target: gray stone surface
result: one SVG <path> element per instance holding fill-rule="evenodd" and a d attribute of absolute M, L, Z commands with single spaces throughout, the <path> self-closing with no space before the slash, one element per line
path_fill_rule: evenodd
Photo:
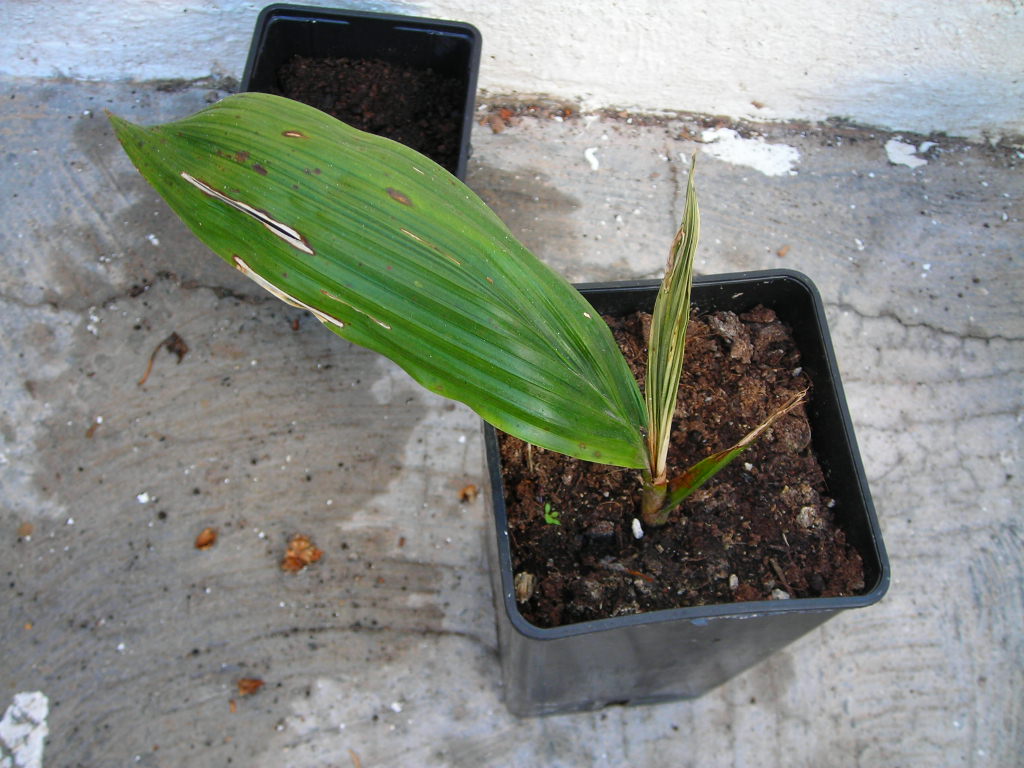
<path fill-rule="evenodd" d="M 459 489 L 481 481 L 481 443 L 474 414 L 421 391 L 388 361 L 344 343 L 297 310 L 276 302 L 204 250 L 137 176 L 111 136 L 103 108 L 149 123 L 185 116 L 218 95 L 206 88 L 7 80 L 0 92 L 0 212 L 0 571 L 0 711 L 20 692 L 42 691 L 50 700 L 45 766 L 847 766 L 1018 765 L 1022 744 L 1021 368 L 1024 363 L 1021 152 L 939 139 L 919 169 L 888 163 L 883 134 L 843 128 L 769 127 L 766 139 L 798 148 L 797 174 L 774 177 L 705 156 L 698 169 L 704 224 L 699 271 L 706 273 L 783 266 L 809 273 L 824 296 L 854 420 L 892 563 L 893 586 L 882 604 L 836 618 L 783 652 L 696 701 L 529 720 L 514 719 L 503 708 L 483 547 L 485 523 L 481 499 L 460 504 Z M 701 126 L 683 119 L 644 126 L 621 117 L 526 118 L 498 133 L 478 127 L 469 182 L 540 255 L 573 280 L 655 276 L 662 264 L 681 204 L 682 154 L 696 149 Z M 294 576 L 278 568 L 287 540 L 301 531 L 326 552 L 322 561 Z M 182 362 L 159 348 L 148 381 L 138 386 L 152 352 L 174 331 L 189 345 Z M 207 525 L 220 531 L 216 545 L 202 552 L 192 542 Z M 239 696 L 239 678 L 265 680 L 258 694 Z"/>

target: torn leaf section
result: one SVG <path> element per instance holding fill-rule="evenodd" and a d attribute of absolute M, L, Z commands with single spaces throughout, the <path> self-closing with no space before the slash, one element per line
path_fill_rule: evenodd
<path fill-rule="evenodd" d="M 292 306 L 308 311 L 322 323 L 334 325 L 339 328 L 344 328 L 345 324 L 340 320 L 313 307 L 290 295 L 273 284 L 250 267 L 241 257 L 234 255 L 233 260 L 237 269 L 279 299 Z"/>
<path fill-rule="evenodd" d="M 202 181 L 185 172 L 181 172 L 181 177 L 208 195 L 254 218 L 264 225 L 267 229 L 293 247 L 309 255 L 314 255 L 314 251 L 303 236 L 297 231 L 291 227 L 270 217 L 267 213 L 243 202 L 232 198 L 218 191 Z"/>

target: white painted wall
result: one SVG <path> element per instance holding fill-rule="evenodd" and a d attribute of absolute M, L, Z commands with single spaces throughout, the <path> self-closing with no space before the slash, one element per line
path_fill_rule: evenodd
<path fill-rule="evenodd" d="M 1024 0 L 602 0 L 421 0 L 317 2 L 313 3 L 471 21 L 485 36 L 480 88 L 491 94 L 528 93 L 582 101 L 587 108 L 616 107 L 647 111 L 676 110 L 760 119 L 824 119 L 834 115 L 889 129 L 925 133 L 936 131 L 978 139 L 1024 135 Z M 255 19 L 263 4 L 238 0 L 109 0 L 85 4 L 79 0 L 0 0 L 0 74 L 35 77 L 64 76 L 88 79 L 196 78 L 211 74 L 240 76 Z"/>

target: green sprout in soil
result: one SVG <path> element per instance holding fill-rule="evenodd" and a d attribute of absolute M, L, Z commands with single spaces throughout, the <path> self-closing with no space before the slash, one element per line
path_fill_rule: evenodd
<path fill-rule="evenodd" d="M 560 512 L 552 507 L 551 502 L 546 502 L 544 506 L 544 518 L 546 524 L 553 525 L 561 525 Z"/>

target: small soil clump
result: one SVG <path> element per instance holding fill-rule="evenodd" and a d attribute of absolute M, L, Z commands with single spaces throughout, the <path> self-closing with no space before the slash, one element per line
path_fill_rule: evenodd
<path fill-rule="evenodd" d="M 865 590 L 863 560 L 833 520 L 833 503 L 811 445 L 811 431 L 802 405 L 784 417 L 742 455 L 672 513 L 666 526 L 638 531 L 640 488 L 638 472 L 593 464 L 534 447 L 504 434 L 499 437 L 519 611 L 540 628 L 670 608 L 758 600 L 851 595 Z M 670 478 L 711 453 L 732 445 L 796 393 L 809 387 L 791 332 L 768 308 L 759 307 L 741 315 L 725 311 L 691 319 L 669 461 Z M 606 318 L 636 377 L 644 381 L 650 314 L 639 313 L 623 318 Z M 552 523 L 551 509 L 557 512 L 558 524 Z"/>
<path fill-rule="evenodd" d="M 417 69 L 375 59 L 321 58 L 294 56 L 276 72 L 276 93 L 317 108 L 356 128 L 400 142 L 430 157 L 452 173 L 456 172 L 464 96 L 462 84 L 457 78 L 446 77 L 430 69 Z"/>

